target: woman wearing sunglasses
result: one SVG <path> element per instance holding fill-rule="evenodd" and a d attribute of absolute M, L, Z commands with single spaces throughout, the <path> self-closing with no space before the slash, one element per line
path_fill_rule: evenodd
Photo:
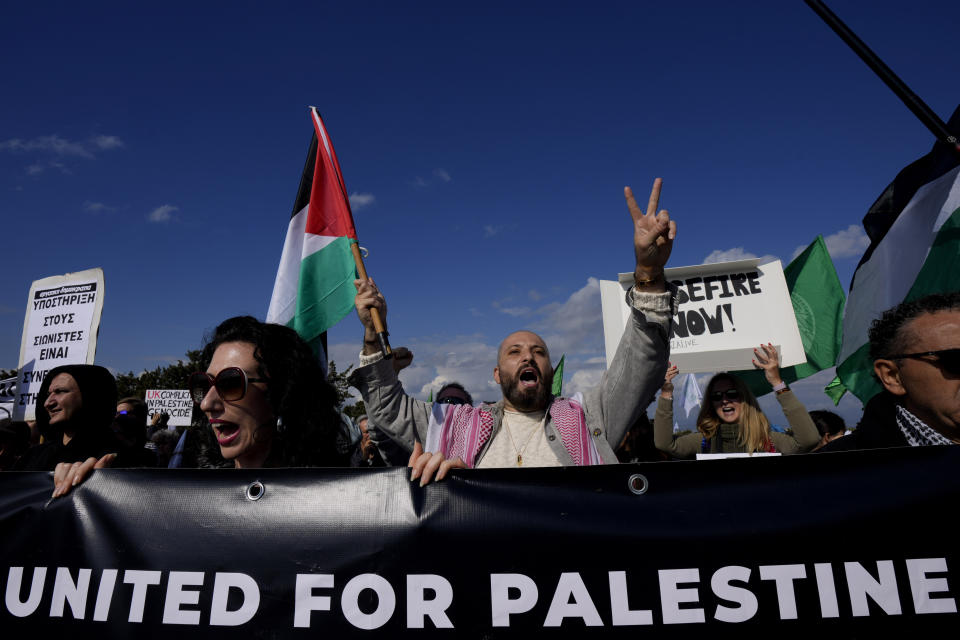
<path fill-rule="evenodd" d="M 220 324 L 203 351 L 202 362 L 209 363 L 206 370 L 192 374 L 189 380 L 190 395 L 206 417 L 208 433 L 213 435 L 216 443 L 204 438 L 199 439 L 198 463 L 202 467 L 224 467 L 247 468 L 298 466 L 346 466 L 349 461 L 349 441 L 340 437 L 340 417 L 336 409 L 336 392 L 326 379 L 310 346 L 288 327 L 260 322 L 254 318 L 248 316 L 229 319 Z"/>
<path fill-rule="evenodd" d="M 714 376 L 708 384 L 697 420 L 697 432 L 673 438 L 672 380 L 679 372 L 675 366 L 668 370 L 654 419 L 655 443 L 658 449 L 678 458 L 693 458 L 699 453 L 735 453 L 778 452 L 784 454 L 805 453 L 819 442 L 819 434 L 806 409 L 781 379 L 778 356 L 775 348 L 769 344 L 753 350 L 756 357 L 753 364 L 763 370 L 767 380 L 771 385 L 793 431 L 793 435 L 771 431 L 769 421 L 760 408 L 755 397 L 743 381 L 730 373 L 721 373 Z"/>
<path fill-rule="evenodd" d="M 279 325 L 263 323 L 250 316 L 228 319 L 219 325 L 203 351 L 202 361 L 208 363 L 207 370 L 191 374 L 188 384 L 192 397 L 207 418 L 197 441 L 197 460 L 200 467 L 251 468 L 293 466 L 347 466 L 350 456 L 350 440 L 339 436 L 341 420 L 336 408 L 336 391 L 327 381 L 311 348 L 292 329 Z M 82 465 L 76 465 L 61 477 L 55 477 L 54 497 L 66 494 L 93 470 L 106 465 L 91 458 Z"/>

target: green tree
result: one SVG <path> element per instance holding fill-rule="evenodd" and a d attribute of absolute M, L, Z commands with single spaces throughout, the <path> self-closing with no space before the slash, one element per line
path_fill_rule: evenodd
<path fill-rule="evenodd" d="M 346 400 L 351 398 L 349 387 L 348 378 L 353 368 L 352 364 L 345 370 L 338 373 L 335 362 L 331 360 L 328 364 L 328 381 L 334 386 L 337 396 L 337 407 L 341 408 Z"/>
<path fill-rule="evenodd" d="M 343 408 L 343 413 L 355 421 L 361 416 L 366 414 L 365 404 L 364 404 L 363 400 L 358 400 L 355 404 L 347 406 Z"/>
<path fill-rule="evenodd" d="M 186 389 L 189 375 L 194 372 L 203 370 L 204 368 L 200 361 L 201 350 L 193 350 L 186 353 L 186 362 L 181 359 L 176 363 L 163 367 L 159 366 L 152 371 L 144 371 L 138 375 L 132 372 L 116 375 L 119 397 L 134 396 L 144 398 L 147 389 Z"/>
<path fill-rule="evenodd" d="M 345 403 L 353 399 L 350 390 L 348 380 L 350 374 L 353 369 L 352 363 L 344 372 L 338 372 L 334 361 L 330 361 L 328 367 L 328 380 L 335 388 L 337 395 L 338 408 L 347 416 L 354 420 L 366 413 L 365 405 L 361 399 L 353 404 L 345 405 Z"/>

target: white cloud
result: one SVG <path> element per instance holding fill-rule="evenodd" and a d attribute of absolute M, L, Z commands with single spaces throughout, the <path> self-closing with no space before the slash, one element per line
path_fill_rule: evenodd
<path fill-rule="evenodd" d="M 180 209 L 179 207 L 172 205 L 166 204 L 156 208 L 148 214 L 147 218 L 150 222 L 159 223 L 166 223 L 171 221 L 174 219 L 172 214 Z"/>
<path fill-rule="evenodd" d="M 483 237 L 488 238 L 492 237 L 496 235 L 504 229 L 504 226 L 500 225 L 484 225 L 483 229 L 484 233 Z"/>
<path fill-rule="evenodd" d="M 116 207 L 112 207 L 100 202 L 85 201 L 82 206 L 85 212 L 96 213 L 108 212 L 115 211 Z"/>
<path fill-rule="evenodd" d="M 452 182 L 452 178 L 448 171 L 442 168 L 436 168 L 432 170 L 432 177 L 436 180 L 446 183 Z M 425 179 L 421 176 L 416 176 L 411 183 L 413 187 L 424 188 L 431 186 L 434 181 Z"/>
<path fill-rule="evenodd" d="M 535 290 L 531 289 L 527 294 L 530 299 L 534 301 L 539 301 L 544 297 L 541 293 Z"/>
<path fill-rule="evenodd" d="M 757 258 L 759 257 L 762 263 L 777 259 L 776 256 L 770 255 L 758 256 L 753 253 L 745 251 L 743 247 L 736 247 L 725 250 L 715 250 L 708 255 L 703 260 L 703 264 L 708 264 L 734 261 Z"/>
<path fill-rule="evenodd" d="M 570 379 L 564 382 L 562 391 L 564 396 L 571 396 L 577 393 L 585 393 L 589 390 L 599 385 L 606 367 L 593 365 L 592 367 L 578 367 L 576 371 Z M 566 363 L 564 368 L 567 369 Z"/>
<path fill-rule="evenodd" d="M 861 256 L 868 247 L 870 243 L 870 239 L 866 234 L 862 226 L 858 224 L 852 224 L 847 229 L 841 230 L 828 236 L 824 239 L 829 253 L 833 259 L 837 259 Z"/>
<path fill-rule="evenodd" d="M 603 333 L 599 286 L 599 280 L 591 277 L 583 287 L 571 294 L 565 302 L 548 304 L 537 311 L 542 318 L 533 324 L 533 328 L 541 333 L 553 356 L 558 359 L 561 353 L 572 354 L 574 353 L 596 355 L 603 352 Z"/>
<path fill-rule="evenodd" d="M 50 154 L 60 157 L 76 157 L 93 158 L 96 151 L 121 148 L 125 145 L 119 137 L 102 135 L 93 137 L 84 141 L 71 141 L 56 134 L 52 134 L 27 140 L 16 138 L 0 142 L 0 151 L 5 151 L 25 153 L 36 152 Z"/>
<path fill-rule="evenodd" d="M 7 152 L 40 156 L 39 159 L 26 166 L 25 170 L 28 175 L 38 175 L 49 169 L 59 169 L 64 173 L 70 174 L 69 169 L 60 160 L 71 158 L 94 159 L 97 152 L 121 148 L 125 145 L 119 137 L 104 135 L 95 136 L 83 141 L 72 141 L 55 134 L 28 139 L 16 138 L 0 141 L 0 152 Z"/>
<path fill-rule="evenodd" d="M 109 150 L 121 148 L 125 146 L 124 142 L 117 136 L 111 136 L 101 135 L 93 138 L 91 142 L 97 149 L 104 150 Z"/>
<path fill-rule="evenodd" d="M 862 226 L 857 224 L 851 224 L 850 226 L 825 237 L 824 240 L 829 254 L 833 260 L 861 256 L 869 246 L 870 240 Z M 797 258 L 809 245 L 801 245 L 794 250 L 791 260 Z"/>
<path fill-rule="evenodd" d="M 515 317 L 527 316 L 531 313 L 532 309 L 529 307 L 501 307 L 497 306 L 496 308 L 502 313 Z"/>
<path fill-rule="evenodd" d="M 68 175 L 72 173 L 70 169 L 65 165 L 63 163 L 56 160 L 47 160 L 34 163 L 25 168 L 27 175 L 38 175 L 49 169 L 58 169 L 63 173 Z"/>
<path fill-rule="evenodd" d="M 17 138 L 8 140 L 0 143 L 0 151 L 25 152 L 41 152 L 48 153 L 58 156 L 76 156 L 92 158 L 92 154 L 83 143 L 72 142 L 55 134 L 33 138 L 29 140 L 24 140 Z"/>
<path fill-rule="evenodd" d="M 349 200 L 350 204 L 353 209 L 360 209 L 369 205 L 375 202 L 375 196 L 371 193 L 362 193 L 354 192 L 349 195 Z"/>

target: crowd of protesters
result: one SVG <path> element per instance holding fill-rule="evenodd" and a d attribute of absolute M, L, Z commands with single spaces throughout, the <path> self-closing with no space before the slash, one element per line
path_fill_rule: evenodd
<path fill-rule="evenodd" d="M 494 378 L 504 393 L 499 403 L 475 405 L 469 391 L 457 382 L 443 386 L 429 403 L 406 395 L 397 374 L 413 360 L 413 353 L 399 347 L 391 360 L 381 353 L 370 311 L 376 309 L 386 326 L 387 299 L 372 280 L 356 280 L 356 307 L 365 331 L 359 365 L 349 379 L 363 398 L 367 413 L 354 424 L 337 410 L 337 397 L 311 347 L 289 328 L 239 316 L 220 323 L 201 352 L 205 368 L 184 381 L 203 418 L 178 436 L 159 415 L 147 426 L 147 406 L 140 397 L 117 398 L 116 381 L 106 369 L 93 365 L 66 365 L 50 370 L 37 395 L 36 424 L 0 421 L 0 470 L 53 471 L 55 497 L 66 494 L 95 468 L 160 466 L 214 468 L 309 467 L 349 466 L 368 468 L 409 464 L 412 479 L 425 484 L 459 468 L 587 465 L 686 458 L 701 454 L 823 452 L 881 447 L 953 444 L 960 442 L 960 293 L 937 294 L 899 305 L 875 319 L 869 335 L 874 372 L 884 390 L 867 403 L 862 421 L 849 436 L 841 418 L 827 411 L 808 412 L 780 376 L 778 353 L 769 343 L 754 350 L 754 366 L 763 371 L 791 426 L 788 432 L 775 431 L 746 384 L 734 375 L 720 372 L 709 381 L 693 433 L 674 436 L 672 381 L 680 372 L 667 364 L 669 319 L 676 310 L 676 297 L 662 275 L 677 231 L 667 211 L 657 211 L 659 180 L 644 214 L 628 188 L 624 193 L 634 223 L 635 283 L 626 296 L 633 313 L 614 359 L 597 388 L 570 398 L 552 396 L 553 370 L 547 345 L 539 335 L 523 330 L 507 335 L 497 351 Z M 660 390 L 652 426 L 645 411 Z"/>

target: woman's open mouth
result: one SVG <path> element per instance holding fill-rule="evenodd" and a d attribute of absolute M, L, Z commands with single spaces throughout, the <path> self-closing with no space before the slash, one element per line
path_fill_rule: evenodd
<path fill-rule="evenodd" d="M 239 427 L 235 424 L 227 422 L 211 421 L 211 425 L 213 429 L 220 446 L 227 446 L 233 442 L 239 435 Z"/>

